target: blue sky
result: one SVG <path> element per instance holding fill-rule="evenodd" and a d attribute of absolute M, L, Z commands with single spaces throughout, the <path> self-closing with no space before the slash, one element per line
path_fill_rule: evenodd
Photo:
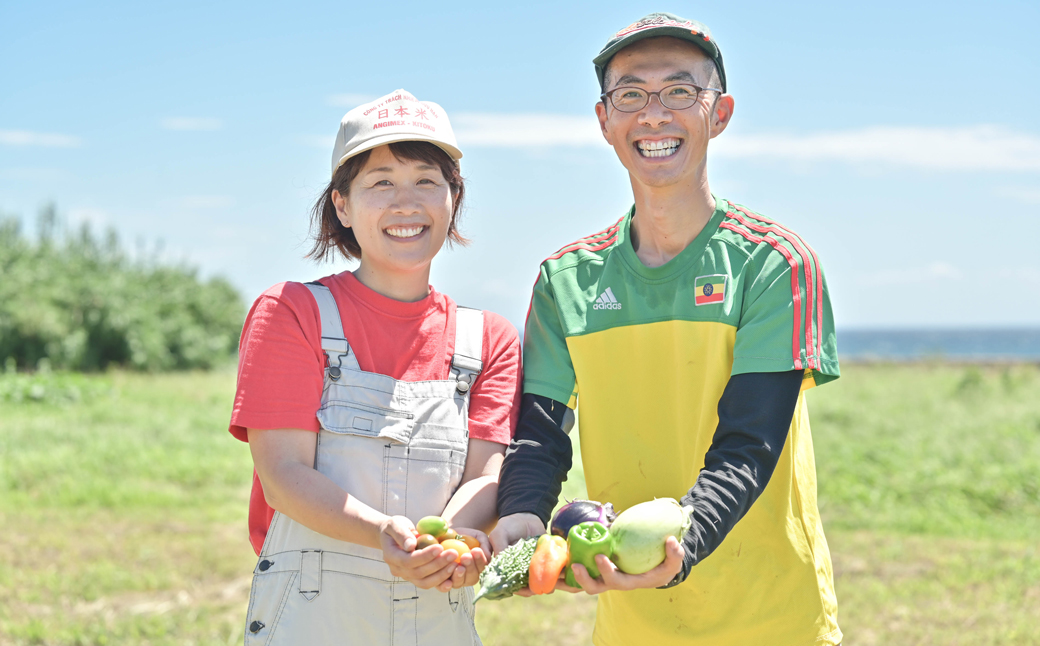
<path fill-rule="evenodd" d="M 516 3 L 346 2 L 332 3 L 33 3 L 7 0 L 0 5 L 0 211 L 31 223 L 42 204 L 54 202 L 67 223 L 115 227 L 129 246 L 162 242 L 163 256 L 230 278 L 248 300 L 281 280 L 307 280 L 347 267 L 306 262 L 308 210 L 328 178 L 332 142 L 342 114 L 360 102 L 402 88 L 445 107 L 458 135 L 470 195 L 462 226 L 474 244 L 438 255 L 431 282 L 461 303 L 498 311 L 521 327 L 539 261 L 557 248 L 614 222 L 630 204 L 628 177 L 595 128 L 592 106 L 598 91 L 590 60 L 615 31 L 652 11 L 665 10 L 709 24 L 721 46 L 736 107 L 734 121 L 708 152 L 712 190 L 787 224 L 808 239 L 823 260 L 839 327 L 1040 326 L 1040 261 L 1032 237 L 1040 221 L 1040 42 L 1040 2 L 713 3 Z"/>

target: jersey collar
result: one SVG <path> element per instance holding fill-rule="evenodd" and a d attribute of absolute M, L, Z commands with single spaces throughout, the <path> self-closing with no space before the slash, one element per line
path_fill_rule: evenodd
<path fill-rule="evenodd" d="M 676 256 L 663 265 L 656 267 L 647 267 L 637 256 L 631 243 L 631 225 L 635 209 L 634 204 L 624 219 L 620 228 L 618 246 L 623 261 L 633 273 L 648 281 L 664 281 L 669 280 L 693 266 L 695 260 L 701 257 L 709 241 L 717 231 L 728 207 L 728 202 L 714 195 L 716 205 L 714 213 L 701 231 L 689 245 Z"/>

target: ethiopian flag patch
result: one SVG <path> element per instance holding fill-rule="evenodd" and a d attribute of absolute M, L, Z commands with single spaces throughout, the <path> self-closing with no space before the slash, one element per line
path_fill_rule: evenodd
<path fill-rule="evenodd" d="M 695 279 L 695 305 L 699 306 L 708 304 L 724 302 L 725 296 L 725 289 L 727 278 L 723 273 L 719 275 L 714 275 L 700 276 Z"/>

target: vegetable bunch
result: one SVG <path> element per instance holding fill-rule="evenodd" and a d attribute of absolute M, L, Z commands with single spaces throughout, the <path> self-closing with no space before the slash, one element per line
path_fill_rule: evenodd
<path fill-rule="evenodd" d="M 449 525 L 447 521 L 438 516 L 428 516 L 419 520 L 414 531 L 417 539 L 416 551 L 439 543 L 445 550 L 455 550 L 458 555 L 455 563 L 461 563 L 461 556 L 468 553 L 474 548 L 479 547 L 479 541 L 474 537 L 457 533 Z"/>
<path fill-rule="evenodd" d="M 572 564 L 583 564 L 591 577 L 598 578 L 601 574 L 594 557 L 603 553 L 625 574 L 640 574 L 659 566 L 665 559 L 665 541 L 669 535 L 681 540 L 691 523 L 692 508 L 681 506 L 674 498 L 663 498 L 637 504 L 615 516 L 612 506 L 584 500 L 572 501 L 559 510 L 551 522 L 550 532 L 536 538 L 523 539 L 495 556 L 481 575 L 476 599 L 486 598 L 495 600 L 509 597 L 526 585 L 534 594 L 552 593 L 560 576 L 564 572 L 566 585 L 580 587 L 572 572 Z"/>

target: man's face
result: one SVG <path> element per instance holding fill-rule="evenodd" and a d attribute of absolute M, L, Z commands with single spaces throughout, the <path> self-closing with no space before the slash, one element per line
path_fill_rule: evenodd
<path fill-rule="evenodd" d="M 603 134 L 635 181 L 647 187 L 666 187 L 685 182 L 695 182 L 704 173 L 708 141 L 724 130 L 732 110 L 732 98 L 725 96 L 716 102 L 717 92 L 702 92 L 694 105 L 679 111 L 664 107 L 657 96 L 653 96 L 644 108 L 636 112 L 620 112 L 609 101 L 597 103 L 596 108 Z M 693 43 L 670 37 L 659 37 L 642 40 L 620 51 L 610 62 L 605 80 L 607 92 L 619 87 L 637 87 L 652 93 L 679 82 L 710 88 L 712 66 L 709 58 Z"/>

